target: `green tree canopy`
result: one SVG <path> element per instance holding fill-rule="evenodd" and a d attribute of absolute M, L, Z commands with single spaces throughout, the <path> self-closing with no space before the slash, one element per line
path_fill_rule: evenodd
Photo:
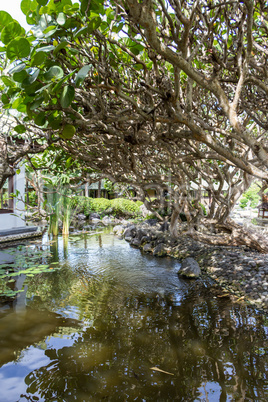
<path fill-rule="evenodd" d="M 142 192 L 153 183 L 163 189 L 169 179 L 172 189 L 193 182 L 218 184 L 211 188 L 217 210 L 212 217 L 225 221 L 240 192 L 250 183 L 252 174 L 267 183 L 268 150 L 267 143 L 267 40 L 268 28 L 267 9 L 264 1 L 250 0 L 227 2 L 220 0 L 213 2 L 168 0 L 143 1 L 133 0 L 81 0 L 77 3 L 67 0 L 22 0 L 21 8 L 32 28 L 27 34 L 5 11 L 0 13 L 2 50 L 2 101 L 4 109 L 11 110 L 19 116 L 19 124 L 13 128 L 22 138 L 29 139 L 29 129 L 50 144 L 114 181 L 132 183 Z M 227 198 L 222 202 L 223 183 L 227 183 Z"/>

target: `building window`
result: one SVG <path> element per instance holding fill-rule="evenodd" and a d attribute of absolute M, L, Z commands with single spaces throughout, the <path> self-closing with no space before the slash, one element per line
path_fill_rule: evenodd
<path fill-rule="evenodd" d="M 13 176 L 8 179 L 7 179 L 2 188 L 0 191 L 0 214 L 3 213 L 12 213 L 14 210 L 14 198 L 10 195 L 14 193 L 14 178 Z"/>

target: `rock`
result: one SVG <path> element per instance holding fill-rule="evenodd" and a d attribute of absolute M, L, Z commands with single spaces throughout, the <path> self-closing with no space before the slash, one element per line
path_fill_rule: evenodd
<path fill-rule="evenodd" d="M 123 234 L 125 238 L 127 237 L 131 237 L 131 238 L 135 237 L 136 233 L 136 226 L 134 225 L 130 225 L 132 226 L 127 227 L 124 232 Z"/>
<path fill-rule="evenodd" d="M 100 215 L 97 213 L 91 213 L 89 216 L 89 218 L 90 220 L 95 219 L 100 219 Z"/>
<path fill-rule="evenodd" d="M 169 223 L 165 221 L 165 222 L 161 224 L 160 229 L 160 231 L 165 232 L 169 230 Z"/>
<path fill-rule="evenodd" d="M 78 214 L 77 217 L 77 219 L 81 221 L 82 220 L 86 220 L 86 216 L 83 214 Z"/>
<path fill-rule="evenodd" d="M 151 240 L 150 236 L 143 236 L 141 239 L 141 245 L 144 245 L 150 242 L 151 242 Z"/>
<path fill-rule="evenodd" d="M 141 244 L 141 240 L 140 240 L 137 238 L 132 238 L 132 240 L 130 242 L 131 245 L 137 247 L 139 247 Z"/>
<path fill-rule="evenodd" d="M 178 274 L 181 276 L 189 278 L 198 278 L 201 274 L 201 270 L 196 260 L 190 257 L 186 258 L 182 261 L 180 272 L 179 270 Z"/>
<path fill-rule="evenodd" d="M 147 232 L 144 230 L 140 228 L 137 230 L 136 237 L 140 240 L 147 235 Z"/>
<path fill-rule="evenodd" d="M 98 224 L 102 223 L 100 219 L 96 218 L 94 218 L 90 220 L 93 222 L 91 223 Z"/>
<path fill-rule="evenodd" d="M 118 236 L 123 236 L 123 235 L 125 228 L 123 225 L 116 225 L 113 229 L 113 233 L 117 235 Z"/>
<path fill-rule="evenodd" d="M 156 219 L 148 219 L 144 221 L 144 223 L 149 225 L 150 226 L 156 226 L 158 222 L 158 220 Z"/>
<path fill-rule="evenodd" d="M 144 245 L 143 250 L 145 252 L 152 252 L 154 247 L 153 244 L 154 243 L 148 243 Z"/>
<path fill-rule="evenodd" d="M 130 236 L 127 236 L 123 238 L 128 242 L 132 242 L 131 241 L 133 238 Z"/>
<path fill-rule="evenodd" d="M 102 223 L 105 225 L 108 225 L 112 223 L 112 219 L 108 216 L 106 216 L 102 219 Z"/>
<path fill-rule="evenodd" d="M 152 212 L 147 209 L 144 204 L 140 206 L 140 211 L 141 213 L 144 218 L 148 215 L 152 214 Z"/>
<path fill-rule="evenodd" d="M 167 255 L 166 246 L 164 243 L 161 243 L 159 244 L 155 247 L 153 251 L 153 255 L 159 257 L 163 257 Z"/>

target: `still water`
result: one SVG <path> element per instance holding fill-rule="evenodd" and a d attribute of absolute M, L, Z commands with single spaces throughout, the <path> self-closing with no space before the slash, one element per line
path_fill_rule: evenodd
<path fill-rule="evenodd" d="M 105 233 L 96 235 L 71 236 L 67 239 L 60 238 L 52 242 L 46 238 L 39 244 L 35 241 L 28 246 L 50 251 L 51 255 L 43 258 L 58 263 L 61 268 L 26 279 L 22 276 L 16 283 L 22 291 L 13 302 L 3 303 L 0 312 L 0 402 L 33 401 L 62 402 L 105 401 L 268 401 L 268 359 L 267 355 L 268 331 L 268 319 L 264 314 L 240 303 L 234 303 L 214 290 L 215 286 L 207 280 L 189 281 L 179 280 L 177 273 L 180 265 L 174 259 L 156 258 L 142 253 L 125 242 Z"/>

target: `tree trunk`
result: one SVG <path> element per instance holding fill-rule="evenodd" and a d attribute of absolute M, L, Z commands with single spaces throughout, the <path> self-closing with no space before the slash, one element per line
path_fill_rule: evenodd
<path fill-rule="evenodd" d="M 174 209 L 171 216 L 170 225 L 170 233 L 172 237 L 178 237 L 178 228 L 177 228 L 179 216 L 179 211 L 175 209 Z"/>
<path fill-rule="evenodd" d="M 200 241 L 209 244 L 221 246 L 246 246 L 250 248 L 254 249 L 262 253 L 268 253 L 268 241 L 260 234 L 258 232 L 251 229 L 247 229 L 231 220 L 228 220 L 224 223 L 216 223 L 215 226 L 217 233 L 202 233 L 191 229 L 188 233 L 191 237 L 198 241 Z M 207 226 L 209 222 L 202 222 Z"/>
<path fill-rule="evenodd" d="M 85 182 L 85 197 L 88 197 L 89 196 L 88 192 L 88 188 L 89 188 L 88 182 Z"/>
<path fill-rule="evenodd" d="M 98 189 L 97 198 L 100 198 L 101 196 L 101 179 L 98 183 Z"/>
<path fill-rule="evenodd" d="M 7 152 L 5 140 L 2 138 L 0 138 L 0 189 L 2 188 L 7 178 L 15 174 L 13 167 L 10 167 L 7 155 Z"/>

